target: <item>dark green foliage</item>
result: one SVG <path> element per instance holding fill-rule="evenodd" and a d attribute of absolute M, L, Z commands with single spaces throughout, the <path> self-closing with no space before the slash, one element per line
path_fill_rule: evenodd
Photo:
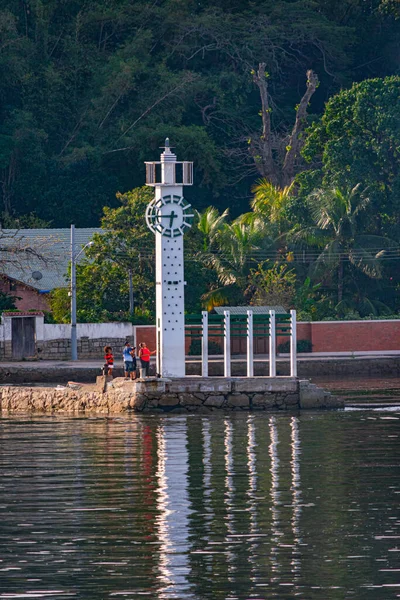
<path fill-rule="evenodd" d="M 95 233 L 92 246 L 86 249 L 87 260 L 77 266 L 77 322 L 131 321 L 135 324 L 143 324 L 154 323 L 155 303 L 154 236 L 147 227 L 144 217 L 146 206 L 153 197 L 153 191 L 148 187 L 142 187 L 123 194 L 116 194 L 120 205 L 113 209 L 105 207 L 101 225 L 104 231 L 101 235 Z M 185 246 L 188 257 L 185 267 L 185 278 L 187 282 L 185 296 L 187 309 L 192 313 L 201 311 L 201 295 L 215 276 L 194 258 L 202 243 L 202 238 L 198 229 L 194 228 L 185 237 Z M 70 322 L 70 302 L 67 289 L 53 290 L 51 297 L 51 306 L 55 319 L 59 322 Z M 129 314 L 129 270 L 132 271 L 133 290 L 135 311 L 133 316 Z"/>
<path fill-rule="evenodd" d="M 312 352 L 312 343 L 308 340 L 298 340 L 296 346 L 298 354 L 299 353 L 308 353 Z M 279 353 L 289 353 L 290 351 L 290 341 L 286 341 L 282 343 L 280 343 L 277 347 L 277 349 Z"/>
<path fill-rule="evenodd" d="M 306 186 L 313 188 L 320 184 L 351 188 L 360 183 L 373 204 L 368 229 L 372 233 L 381 233 L 383 224 L 388 235 L 393 237 L 399 234 L 400 226 L 400 77 L 389 77 L 385 79 L 366 80 L 334 96 L 327 104 L 323 117 L 312 126 L 303 151 L 304 156 L 310 161 L 317 159 L 322 162 L 322 169 L 302 176 Z"/>
<path fill-rule="evenodd" d="M 190 346 L 188 354 L 191 356 L 200 356 L 202 353 L 201 343 L 201 339 L 193 339 Z M 223 353 L 220 344 L 209 340 L 208 345 L 208 351 L 209 355 L 219 355 Z"/>
<path fill-rule="evenodd" d="M 11 296 L 5 293 L 0 291 L 0 313 L 3 311 L 13 310 L 17 310 L 15 304 L 16 300 L 21 298 L 19 298 L 14 296 Z"/>
<path fill-rule="evenodd" d="M 143 185 L 144 178 L 143 160 L 156 159 L 162 139 L 169 134 L 179 156 L 195 161 L 197 190 L 188 190 L 189 197 L 196 193 L 196 207 L 202 209 L 212 203 L 224 208 L 229 205 L 236 214 L 246 209 L 254 172 L 247 145 L 248 136 L 260 133 L 260 99 L 252 81 L 251 71 L 262 60 L 270 74 L 270 90 L 274 100 L 273 126 L 280 134 L 293 127 L 294 107 L 304 89 L 306 69 L 313 68 L 322 82 L 312 101 L 311 112 L 322 113 L 324 100 L 342 86 L 348 87 L 352 80 L 391 74 L 397 67 L 396 38 L 400 25 L 390 13 L 394 3 L 389 0 L 295 0 L 269 0 L 218 3 L 166 0 L 151 2 L 144 0 L 43 1 L 27 2 L 4 0 L 0 11 L 0 139 L 1 211 L 15 216 L 32 213 L 56 226 L 96 226 L 104 205 L 115 205 L 115 192 Z"/>

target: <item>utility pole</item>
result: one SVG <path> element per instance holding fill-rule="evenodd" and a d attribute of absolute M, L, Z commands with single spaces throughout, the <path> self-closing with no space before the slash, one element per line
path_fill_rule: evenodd
<path fill-rule="evenodd" d="M 76 263 L 78 258 L 86 248 L 93 245 L 93 241 L 89 241 L 78 253 L 76 253 L 75 230 L 75 225 L 71 225 L 70 243 L 71 247 L 70 249 L 71 265 L 71 287 L 70 291 L 71 301 L 71 358 L 74 362 L 78 360 L 77 340 L 77 326 L 76 319 L 77 321 L 76 310 Z"/>
<path fill-rule="evenodd" d="M 131 316 L 132 318 L 134 314 L 134 301 L 133 284 L 132 269 L 129 269 L 129 312 Z"/>
<path fill-rule="evenodd" d="M 74 362 L 78 359 L 77 350 L 77 342 L 76 319 L 76 267 L 75 244 L 75 226 L 71 224 L 71 358 Z"/>

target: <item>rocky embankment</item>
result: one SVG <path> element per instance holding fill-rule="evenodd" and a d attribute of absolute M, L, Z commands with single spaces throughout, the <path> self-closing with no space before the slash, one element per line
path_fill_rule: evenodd
<path fill-rule="evenodd" d="M 66 387 L 24 387 L 8 386 L 0 387 L 0 411 L 10 413 L 42 412 L 47 413 L 119 413 L 128 411 L 139 412 L 202 412 L 206 413 L 217 410 L 289 410 L 331 408 L 342 408 L 343 401 L 313 384 L 293 378 L 207 378 L 185 378 L 173 380 L 152 378 L 131 382 L 119 377 L 108 383 L 103 377 L 98 377 L 96 385 L 71 383 Z"/>

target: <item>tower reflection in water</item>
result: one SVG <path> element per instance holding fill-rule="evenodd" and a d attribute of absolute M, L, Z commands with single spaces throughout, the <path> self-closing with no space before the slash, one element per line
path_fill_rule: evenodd
<path fill-rule="evenodd" d="M 300 577 L 301 513 L 300 444 L 298 417 L 275 417 L 258 419 L 255 414 L 244 418 L 231 417 L 211 419 L 196 416 L 165 418 L 157 428 L 157 458 L 156 481 L 157 513 L 155 526 L 158 540 L 158 598 L 196 598 L 207 597 L 215 591 L 215 598 L 234 598 L 239 586 L 241 592 L 256 597 L 279 585 L 295 587 Z"/>
<path fill-rule="evenodd" d="M 188 457 L 186 443 L 186 422 L 180 422 L 175 424 L 160 425 L 157 432 L 158 450 L 158 460 L 156 476 L 158 480 L 158 493 L 157 506 L 159 514 L 158 519 L 158 536 L 160 544 L 159 553 L 160 589 L 158 598 L 176 598 L 176 589 L 188 599 L 192 598 L 189 588 L 187 577 L 189 572 L 188 559 L 190 547 L 188 539 L 189 533 L 188 522 L 189 506 L 187 488 Z"/>

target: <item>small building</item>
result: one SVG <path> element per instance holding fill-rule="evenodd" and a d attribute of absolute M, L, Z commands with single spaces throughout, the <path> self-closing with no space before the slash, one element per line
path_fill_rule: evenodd
<path fill-rule="evenodd" d="M 71 256 L 70 239 L 70 228 L 61 229 L 22 229 L 18 230 L 4 229 L 0 231 L 0 291 L 16 298 L 15 304 L 17 309 L 23 311 L 34 310 L 49 311 L 48 295 L 53 289 L 68 286 L 67 274 Z M 76 252 L 90 241 L 94 233 L 102 233 L 101 228 L 76 228 L 75 232 Z M 84 258 L 83 252 L 79 259 Z"/>

